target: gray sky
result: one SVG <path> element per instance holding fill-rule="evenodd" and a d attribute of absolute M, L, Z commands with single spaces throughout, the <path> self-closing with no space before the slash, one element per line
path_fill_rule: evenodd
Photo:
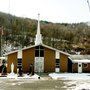
<path fill-rule="evenodd" d="M 69 23 L 84 22 L 90 21 L 90 14 L 87 2 L 87 0 L 0 0 L 0 11 L 10 13 L 17 16 L 28 17 L 33 19 L 37 19 L 37 15 L 39 12 L 41 16 L 40 16 L 42 20 L 45 20 L 53 22 L 58 22 L 62 23 L 63 22 L 67 23 L 67 22 Z M 90 3 L 90 0 L 89 1 Z"/>

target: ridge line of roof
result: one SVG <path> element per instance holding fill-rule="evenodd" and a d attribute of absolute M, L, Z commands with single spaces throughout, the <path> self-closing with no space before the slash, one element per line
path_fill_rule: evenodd
<path fill-rule="evenodd" d="M 59 52 L 69 56 L 70 54 L 67 53 L 57 49 L 44 44 L 40 44 L 38 45 L 34 45 L 23 48 L 20 50 L 25 50 L 30 48 L 34 48 L 33 47 L 41 45 L 45 47 Z M 20 51 L 18 50 L 14 50 L 16 51 L 12 51 L 6 54 L 7 55 Z"/>

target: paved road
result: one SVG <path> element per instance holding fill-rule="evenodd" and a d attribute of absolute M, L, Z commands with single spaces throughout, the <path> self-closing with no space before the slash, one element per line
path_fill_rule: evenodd
<path fill-rule="evenodd" d="M 47 80 L 32 80 L 28 79 L 20 80 L 6 79 L 8 80 L 4 79 L 0 79 L 0 90 L 65 90 L 67 89 L 63 88 L 64 84 L 63 81 L 59 80 L 51 80 L 53 79 Z"/>

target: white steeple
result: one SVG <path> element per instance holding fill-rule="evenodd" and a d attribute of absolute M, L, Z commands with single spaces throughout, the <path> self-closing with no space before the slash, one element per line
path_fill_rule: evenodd
<path fill-rule="evenodd" d="M 42 44 L 42 36 L 40 30 L 40 22 L 39 18 L 40 14 L 38 14 L 38 21 L 37 32 L 35 40 L 35 45 L 38 45 Z"/>

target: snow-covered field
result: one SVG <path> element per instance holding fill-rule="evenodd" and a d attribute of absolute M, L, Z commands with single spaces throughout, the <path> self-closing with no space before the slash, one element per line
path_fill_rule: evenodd
<path fill-rule="evenodd" d="M 73 74 L 69 73 L 62 73 L 64 74 L 56 73 L 52 73 L 48 75 L 51 77 L 51 78 L 57 80 L 55 79 L 59 80 L 57 79 L 64 80 L 65 87 L 64 85 L 62 88 L 66 88 L 68 90 L 90 90 L 90 74 L 88 73 L 84 73 L 80 74 L 76 73 Z"/>

